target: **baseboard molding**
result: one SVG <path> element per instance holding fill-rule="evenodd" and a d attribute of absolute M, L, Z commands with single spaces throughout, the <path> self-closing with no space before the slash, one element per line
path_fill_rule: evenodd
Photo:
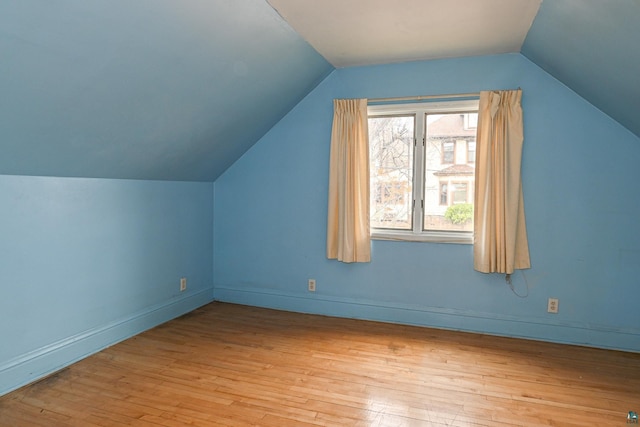
<path fill-rule="evenodd" d="M 126 317 L 56 342 L 20 356 L 0 365 L 0 396 L 53 373 L 94 353 L 179 316 L 189 312 L 212 301 L 213 290 L 209 288 L 179 298 L 150 307 Z"/>
<path fill-rule="evenodd" d="M 412 325 L 534 340 L 633 352 L 640 352 L 640 329 L 616 329 L 602 325 L 548 322 L 538 318 L 522 318 L 477 312 L 400 304 L 385 303 L 317 295 L 310 296 L 255 288 L 240 289 L 228 287 L 214 286 L 214 300 L 219 301 L 305 313 Z"/>

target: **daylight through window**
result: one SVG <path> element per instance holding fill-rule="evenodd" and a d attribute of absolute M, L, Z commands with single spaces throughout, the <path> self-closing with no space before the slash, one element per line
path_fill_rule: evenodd
<path fill-rule="evenodd" d="M 478 100 L 378 105 L 369 105 L 369 132 L 371 171 L 371 225 L 373 238 L 468 243 L 472 241 L 477 116 Z"/>

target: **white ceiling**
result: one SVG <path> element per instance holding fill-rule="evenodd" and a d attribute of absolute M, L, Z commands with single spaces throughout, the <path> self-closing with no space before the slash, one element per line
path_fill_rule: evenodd
<path fill-rule="evenodd" d="M 541 0 L 411 0 L 266 0 L 289 24 L 299 34 L 336 68 L 344 67 L 453 57 L 472 56 L 519 52 L 541 4 Z"/>

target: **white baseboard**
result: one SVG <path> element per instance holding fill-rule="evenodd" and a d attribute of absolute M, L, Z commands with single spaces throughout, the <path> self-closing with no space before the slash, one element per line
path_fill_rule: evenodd
<path fill-rule="evenodd" d="M 525 318 L 487 313 L 372 301 L 367 301 L 327 296 L 286 293 L 279 291 L 250 288 L 242 289 L 214 286 L 214 300 L 218 301 L 241 304 L 298 312 L 420 326 L 550 342 L 633 352 L 640 352 L 640 329 L 620 329 L 601 325 L 551 322 L 540 318 Z"/>
<path fill-rule="evenodd" d="M 126 317 L 45 346 L 10 360 L 0 365 L 0 396 L 53 373 L 69 365 L 103 349 L 193 310 L 212 301 L 213 290 L 209 288 L 183 297 L 152 306 Z"/>

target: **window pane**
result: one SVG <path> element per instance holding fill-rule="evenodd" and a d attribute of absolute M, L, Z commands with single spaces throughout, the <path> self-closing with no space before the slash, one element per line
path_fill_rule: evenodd
<path fill-rule="evenodd" d="M 476 144 L 475 140 L 467 142 L 467 151 L 468 153 L 467 158 L 467 162 L 470 163 L 475 163 L 476 151 Z"/>
<path fill-rule="evenodd" d="M 442 146 L 443 156 L 442 163 L 446 164 L 450 164 L 454 163 L 455 157 L 455 142 L 451 141 L 443 141 Z"/>
<path fill-rule="evenodd" d="M 382 117 L 369 117 L 370 160 L 371 168 L 371 227 L 376 228 L 401 229 L 411 229 L 412 225 L 411 217 L 413 166 L 414 116 L 386 116 Z"/>
<path fill-rule="evenodd" d="M 448 205 L 448 185 L 446 182 L 440 184 L 440 204 L 443 205 Z"/>
<path fill-rule="evenodd" d="M 466 203 L 468 202 L 467 195 L 467 183 L 455 183 L 453 186 L 453 204 L 457 204 Z"/>
<path fill-rule="evenodd" d="M 425 204 L 423 229 L 437 231 L 473 231 L 473 191 L 475 179 L 475 165 L 473 161 L 468 162 L 472 152 L 475 157 L 475 147 L 476 129 L 469 126 L 469 119 L 471 115 L 467 113 L 449 113 L 445 114 L 426 114 L 425 178 L 424 197 Z"/>

